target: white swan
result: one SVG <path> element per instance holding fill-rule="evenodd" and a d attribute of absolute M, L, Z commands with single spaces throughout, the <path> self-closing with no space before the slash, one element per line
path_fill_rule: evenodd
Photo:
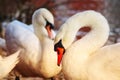
<path fill-rule="evenodd" d="M 93 11 L 89 10 L 91 11 L 87 11 L 79 13 L 73 16 L 67 20 L 65 24 L 63 24 L 55 38 L 55 45 L 54 50 L 58 52 L 58 66 L 60 65 L 61 59 L 64 52 L 64 55 L 62 61 L 62 67 L 64 75 L 67 80 L 120 80 L 120 43 L 108 46 L 102 47 L 107 40 L 108 39 L 109 31 L 109 26 L 107 21 L 100 13 Z M 82 38 L 80 40 L 73 42 L 76 34 L 79 29 L 85 26 L 90 26 L 91 30 L 91 31 Z"/>
<path fill-rule="evenodd" d="M 8 26 L 6 30 L 6 40 L 8 49 L 10 53 L 14 52 L 20 48 L 23 51 L 20 54 L 20 62 L 17 66 L 16 68 L 22 75 L 27 77 L 32 76 L 42 76 L 46 78 L 49 78 L 54 76 L 60 72 L 61 68 L 56 65 L 57 60 L 56 60 L 57 55 L 55 53 L 53 49 L 54 48 L 53 41 L 51 38 L 53 37 L 52 34 L 51 29 L 54 23 L 53 17 L 51 13 L 47 10 L 43 8 L 40 9 L 36 11 L 35 12 L 33 16 L 33 26 L 35 27 L 34 32 L 37 33 L 35 32 L 40 33 L 36 35 L 34 33 L 26 28 L 22 26 L 17 25 L 17 26 L 11 22 Z M 36 36 L 41 36 L 40 37 L 40 41 L 39 38 L 39 37 Z"/>
<path fill-rule="evenodd" d="M 14 68 L 19 61 L 19 57 L 18 56 L 20 52 L 20 50 L 16 52 L 9 56 L 2 58 L 4 57 L 0 56 L 0 79 L 1 79 L 8 75 L 10 71 Z"/>

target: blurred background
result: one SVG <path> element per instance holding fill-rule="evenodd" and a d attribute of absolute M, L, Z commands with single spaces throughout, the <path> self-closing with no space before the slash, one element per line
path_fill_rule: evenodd
<path fill-rule="evenodd" d="M 115 43 L 120 42 L 120 1 L 118 0 L 0 0 L 0 37 L 4 37 L 2 35 L 2 30 L 3 30 L 2 26 L 5 26 L 5 24 L 10 22 L 16 19 L 27 24 L 31 24 L 31 20 L 33 12 L 37 9 L 42 8 L 46 8 L 52 12 L 54 16 L 55 20 L 55 29 L 58 30 L 61 25 L 71 16 L 78 12 L 88 10 L 94 10 L 99 12 L 103 14 L 107 19 L 109 23 L 111 31 L 110 34 L 109 39 L 107 43 L 107 44 L 111 44 Z"/>

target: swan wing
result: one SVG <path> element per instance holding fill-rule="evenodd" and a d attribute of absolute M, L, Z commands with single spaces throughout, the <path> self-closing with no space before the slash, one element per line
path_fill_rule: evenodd
<path fill-rule="evenodd" d="M 19 48 L 22 49 L 20 56 L 21 56 L 20 58 L 25 62 L 29 64 L 29 61 L 33 62 L 31 63 L 35 63 L 39 60 L 37 60 L 39 55 L 40 49 L 40 44 L 38 39 L 33 32 L 29 30 L 25 27 L 22 25 L 21 24 L 21 23 L 17 21 L 14 21 L 9 24 L 8 25 L 6 29 L 5 40 L 6 38 L 6 44 L 9 52 L 12 53 L 18 50 Z"/>
<path fill-rule="evenodd" d="M 4 58 L 0 57 L 0 78 L 2 78 L 6 76 L 16 65 L 19 61 L 19 57 L 18 56 L 20 52 L 20 50 L 16 52 L 9 56 Z"/>

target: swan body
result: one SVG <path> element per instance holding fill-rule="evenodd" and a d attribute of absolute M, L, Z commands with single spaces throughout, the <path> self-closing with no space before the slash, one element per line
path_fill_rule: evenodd
<path fill-rule="evenodd" d="M 29 75 L 38 74 L 33 72 L 32 71 L 33 70 L 35 69 L 31 68 L 35 65 L 37 65 L 33 63 L 37 63 L 37 59 L 40 57 L 36 57 L 40 54 L 38 54 L 40 51 L 39 46 L 40 48 L 39 44 L 40 44 L 38 39 L 32 31 L 28 30 L 27 26 L 25 29 L 25 26 L 17 25 L 14 23 L 21 24 L 18 21 L 14 21 L 9 24 L 8 25 L 6 29 L 6 33 L 5 36 L 7 48 L 9 53 L 12 54 L 12 53 L 18 51 L 16 50 L 20 49 L 22 50 L 20 54 L 20 62 L 17 64 L 16 68 L 18 71 L 19 72 L 22 74 L 26 76 Z M 27 66 L 30 65 L 31 65 L 31 67 Z M 30 69 L 31 71 L 29 71 Z"/>
<path fill-rule="evenodd" d="M 61 58 L 62 58 L 62 70 L 67 80 L 120 80 L 120 43 L 108 46 L 102 47 L 104 45 L 108 38 L 109 34 L 109 26 L 107 20 L 99 13 L 94 11 L 88 10 L 90 11 L 85 11 L 77 14 L 68 19 L 62 26 L 57 34 L 55 38 L 55 43 L 54 50 L 58 52 L 58 66 L 59 66 Z M 83 26 L 89 26 L 91 29 L 91 31 L 89 32 L 83 37 L 81 39 L 74 42 L 74 39 L 77 32 L 81 27 L 85 27 Z M 60 49 L 60 48 L 65 49 L 65 51 L 61 50 Z M 60 54 L 62 55 L 63 53 L 63 59 L 60 55 Z"/>
<path fill-rule="evenodd" d="M 14 52 L 20 48 L 22 50 L 20 54 L 20 61 L 16 67 L 16 68 L 20 74 L 21 73 L 23 76 L 27 77 L 31 76 L 35 77 L 39 77 L 41 76 L 47 78 L 48 78 L 52 77 L 56 75 L 60 72 L 61 68 L 56 65 L 57 60 L 56 59 L 56 55 L 53 49 L 54 47 L 52 38 L 49 30 L 47 33 L 47 31 L 45 26 L 51 26 L 52 25 L 54 21 L 53 22 L 53 17 L 51 13 L 47 10 L 43 8 L 42 8 L 40 9 L 36 11 L 35 11 L 33 18 L 37 21 L 32 23 L 33 27 L 37 27 L 39 29 L 34 29 L 34 32 L 23 26 L 19 25 L 14 25 L 15 21 L 10 23 L 7 28 L 6 31 L 6 40 L 8 49 L 10 53 Z M 35 32 L 39 32 L 39 34 L 41 38 L 41 41 L 38 36 L 36 36 Z M 47 20 L 49 23 L 49 25 L 48 25 Z M 35 15 L 36 17 L 35 19 L 34 17 Z M 50 36 L 48 33 L 49 32 L 50 34 Z M 38 24 L 37 26 L 35 25 Z M 40 29 L 42 28 L 43 30 Z M 45 35 L 40 35 L 43 34 Z M 17 23 L 19 23 L 18 21 Z M 44 38 L 45 36 L 45 40 Z"/>
<path fill-rule="evenodd" d="M 120 43 L 116 43 L 118 44 L 115 44 L 107 46 L 101 48 L 95 52 L 91 56 L 88 60 L 87 62 L 87 66 L 90 66 L 88 67 L 88 71 L 87 75 L 89 75 L 88 78 L 89 76 L 88 80 L 120 80 L 120 73 L 119 75 L 120 71 L 120 66 L 119 62 L 120 64 L 119 58 L 120 60 Z"/>
<path fill-rule="evenodd" d="M 9 56 L 2 58 L 4 57 L 0 56 L 0 79 L 1 79 L 8 75 L 10 71 L 14 68 L 19 61 L 19 57 L 18 56 L 20 52 L 21 51 L 18 51 Z"/>

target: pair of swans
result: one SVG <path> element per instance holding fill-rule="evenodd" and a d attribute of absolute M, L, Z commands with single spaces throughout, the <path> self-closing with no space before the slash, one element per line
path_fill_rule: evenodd
<path fill-rule="evenodd" d="M 14 21 L 7 25 L 6 32 L 5 36 L 7 48 L 9 53 L 11 54 L 15 52 L 20 49 L 21 51 L 19 57 L 20 55 L 20 62 L 17 64 L 15 69 L 21 74 L 26 77 L 37 77 L 41 76 L 47 78 L 48 78 L 52 77 L 56 75 L 61 71 L 61 67 L 57 66 L 56 61 L 57 63 L 57 55 L 55 51 L 54 50 L 54 44 L 53 39 L 52 41 L 54 35 L 52 33 L 54 22 L 53 15 L 47 10 L 43 8 L 39 8 L 41 9 L 36 10 L 33 15 L 32 18 L 32 23 L 34 30 L 27 27 L 25 24 L 21 25 L 21 23 L 17 21 Z"/>
<path fill-rule="evenodd" d="M 54 50 L 57 51 L 58 58 L 58 62 L 56 63 L 59 67 L 60 63 L 62 66 L 62 70 L 67 80 L 120 80 L 120 43 L 103 47 L 103 46 L 107 40 L 109 35 L 109 26 L 107 20 L 99 13 L 94 11 L 88 10 L 90 11 L 87 11 L 75 14 L 75 15 L 70 18 L 62 25 L 60 29 L 56 35 L 55 39 L 55 43 Z M 80 28 L 84 27 L 85 26 L 89 26 L 91 29 L 85 36 L 80 39 L 76 41 L 74 41 L 76 35 Z M 62 60 L 62 65 L 61 63 Z"/>

